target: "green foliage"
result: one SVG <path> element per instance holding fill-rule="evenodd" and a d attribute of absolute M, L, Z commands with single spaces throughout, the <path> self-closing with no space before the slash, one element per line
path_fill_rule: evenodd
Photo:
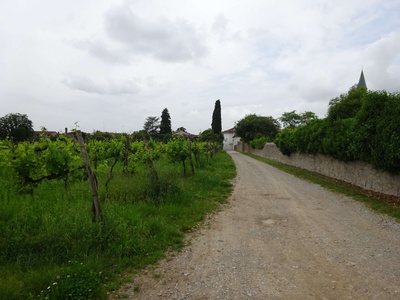
<path fill-rule="evenodd" d="M 212 125 L 211 123 L 212 132 L 215 134 L 220 134 L 222 130 L 222 124 L 221 111 L 221 107 L 220 100 L 218 100 L 215 102 L 215 106 L 212 117 Z"/>
<path fill-rule="evenodd" d="M 78 145 L 74 143 L 72 139 L 61 136 L 56 140 L 52 141 L 48 138 L 42 136 L 39 141 L 34 143 L 24 142 L 18 144 L 12 150 L 7 148 L 6 152 L 12 151 L 13 158 L 10 162 L 10 171 L 15 173 L 18 181 L 21 187 L 21 191 L 30 191 L 44 180 L 63 179 L 66 184 L 79 180 L 83 178 L 83 165 Z"/>
<path fill-rule="evenodd" d="M 235 127 L 236 136 L 240 137 L 242 141 L 246 143 L 250 143 L 255 138 L 257 134 L 261 134 L 270 138 L 275 139 L 279 129 L 279 123 L 275 119 L 271 117 L 259 116 L 255 114 L 251 114 L 246 116 L 242 119 L 238 121 Z"/>
<path fill-rule="evenodd" d="M 166 151 L 167 153 L 173 162 L 179 162 L 183 161 L 187 159 L 189 155 L 188 143 L 186 138 L 180 136 L 176 136 L 167 144 Z"/>
<path fill-rule="evenodd" d="M 278 135 L 275 140 L 275 143 L 280 150 L 284 155 L 289 155 L 297 151 L 297 146 L 294 140 L 295 138 L 296 129 L 294 128 L 289 128 L 287 129 L 286 129 L 280 133 Z"/>
<path fill-rule="evenodd" d="M 267 142 L 271 142 L 271 139 L 268 137 L 261 134 L 257 134 L 255 138 L 255 139 L 250 142 L 250 146 L 254 149 L 262 149 Z"/>
<path fill-rule="evenodd" d="M 147 117 L 143 127 L 143 130 L 149 135 L 154 135 L 158 133 L 159 133 L 160 124 L 159 121 L 159 117 L 152 116 L 148 116 L 150 117 Z"/>
<path fill-rule="evenodd" d="M 199 139 L 200 142 L 205 142 L 206 144 L 204 149 L 207 157 L 211 157 L 217 152 L 222 149 L 224 137 L 222 133 L 217 133 L 217 134 L 212 131 L 212 129 L 206 129 L 200 134 Z"/>
<path fill-rule="evenodd" d="M 308 123 L 316 119 L 318 119 L 314 112 L 307 111 L 298 115 L 294 109 L 294 111 L 288 112 L 283 113 L 281 117 L 279 119 L 282 124 L 284 128 L 294 128 Z"/>
<path fill-rule="evenodd" d="M 353 142 L 354 138 L 354 128 L 355 120 L 352 118 L 345 119 L 338 119 L 332 122 L 328 123 L 328 127 L 327 125 L 325 135 L 322 139 L 322 153 L 333 157 L 339 160 L 345 161 L 349 161 L 354 159 L 354 155 L 351 150 L 351 146 Z"/>
<path fill-rule="evenodd" d="M 293 111 L 289 112 L 284 112 L 280 118 L 278 119 L 281 121 L 284 128 L 292 128 L 296 127 L 300 124 L 301 118 L 299 114 L 298 115 L 294 109 Z"/>
<path fill-rule="evenodd" d="M 306 124 L 293 129 L 286 129 L 279 134 L 275 142 L 283 154 L 288 155 L 294 152 L 313 153 L 319 153 L 329 155 L 342 161 L 359 160 L 370 163 L 375 167 L 382 170 L 395 173 L 400 173 L 400 124 L 399 120 L 400 110 L 400 94 L 383 91 L 368 91 L 364 89 L 356 89 L 352 87 L 348 93 L 332 100 L 329 109 L 327 118 L 320 120 L 313 120 Z"/>
<path fill-rule="evenodd" d="M 86 136 L 86 139 L 88 136 L 90 140 L 95 140 L 102 141 L 109 140 L 115 137 L 116 134 L 111 133 L 107 132 L 104 132 L 97 130 L 90 135 Z"/>
<path fill-rule="evenodd" d="M 11 139 L 14 142 L 20 142 L 30 140 L 32 139 L 34 135 L 33 124 L 31 120 L 29 120 L 28 116 L 24 114 L 14 113 L 16 114 L 8 114 L 0 119 L 0 140 L 3 140 L 7 138 Z"/>
<path fill-rule="evenodd" d="M 400 124 L 399 120 L 400 106 L 400 93 L 389 93 L 385 91 L 374 91 L 367 94 L 362 107 L 356 118 L 356 125 L 354 129 L 355 140 L 352 147 L 357 159 L 363 160 L 371 163 L 378 168 L 384 170 L 392 172 L 400 172 Z"/>
<path fill-rule="evenodd" d="M 322 142 L 326 135 L 327 125 L 326 119 L 314 119 L 305 125 L 298 127 L 296 131 L 296 137 L 295 142 L 297 145 L 297 151 L 304 153 L 323 153 Z"/>
<path fill-rule="evenodd" d="M 223 142 L 224 137 L 222 133 L 215 133 L 211 130 L 213 129 L 206 129 L 201 133 L 199 137 L 199 141 L 206 142 L 210 142 L 220 144 Z"/>
<path fill-rule="evenodd" d="M 358 112 L 361 108 L 363 100 L 367 93 L 367 90 L 363 88 L 358 90 L 357 86 L 353 86 L 346 94 L 343 94 L 338 97 L 333 99 L 329 102 L 329 106 L 327 119 L 330 121 L 334 121 L 340 119 L 353 118 Z"/>

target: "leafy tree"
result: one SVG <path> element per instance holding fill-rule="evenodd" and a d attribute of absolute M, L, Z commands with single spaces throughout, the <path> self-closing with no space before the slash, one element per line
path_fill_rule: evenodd
<path fill-rule="evenodd" d="M 363 88 L 361 89 L 357 88 L 357 86 L 352 86 L 348 92 L 348 93 L 340 95 L 340 96 L 330 100 L 329 104 L 328 113 L 327 117 L 328 121 L 334 121 L 338 119 L 343 119 L 355 117 L 357 113 L 361 108 L 363 99 L 367 94 L 367 90 Z"/>
<path fill-rule="evenodd" d="M 294 128 L 298 126 L 300 124 L 301 120 L 301 116 L 299 114 L 298 115 L 294 109 L 293 111 L 289 112 L 284 112 L 280 118 L 278 119 L 281 121 L 284 128 Z"/>
<path fill-rule="evenodd" d="M 317 120 L 318 118 L 316 114 L 310 111 L 307 111 L 301 114 L 300 115 L 301 120 L 300 121 L 300 125 L 308 124 L 309 123 L 314 120 Z"/>
<path fill-rule="evenodd" d="M 162 112 L 161 118 L 160 129 L 160 134 L 170 134 L 172 133 L 171 124 L 171 118 L 167 108 L 165 108 Z"/>
<path fill-rule="evenodd" d="M 251 114 L 246 116 L 242 119 L 237 122 L 235 126 L 236 136 L 240 137 L 245 143 L 249 143 L 255 138 L 257 134 L 261 134 L 268 137 L 273 140 L 276 136 L 280 127 L 280 126 L 277 120 L 270 116 L 259 116 L 255 114 Z"/>
<path fill-rule="evenodd" d="M 303 113 L 299 114 L 297 114 L 295 110 L 292 111 L 283 113 L 281 117 L 279 119 L 281 122 L 284 128 L 293 128 L 306 124 L 315 119 L 317 119 L 317 117 L 314 112 L 307 111 Z"/>
<path fill-rule="evenodd" d="M 217 134 L 221 133 L 222 129 L 221 109 L 221 107 L 220 100 L 217 100 L 215 103 L 215 107 L 213 113 L 212 119 L 212 123 L 211 125 L 213 133 Z"/>
<path fill-rule="evenodd" d="M 6 139 L 8 136 L 12 141 L 19 142 L 24 141 L 32 139 L 34 135 L 33 124 L 31 120 L 29 119 L 27 115 L 23 114 L 16 113 L 12 113 L 0 118 L 0 139 Z"/>
<path fill-rule="evenodd" d="M 218 144 L 222 143 L 224 138 L 222 133 L 219 133 L 217 134 L 212 131 L 212 129 L 206 129 L 201 133 L 199 137 L 199 141 L 207 142 L 211 142 L 218 143 Z"/>
<path fill-rule="evenodd" d="M 154 116 L 150 116 L 148 117 L 147 117 L 143 128 L 146 133 L 150 135 L 153 135 L 158 133 L 160 127 L 159 118 L 159 117 Z"/>

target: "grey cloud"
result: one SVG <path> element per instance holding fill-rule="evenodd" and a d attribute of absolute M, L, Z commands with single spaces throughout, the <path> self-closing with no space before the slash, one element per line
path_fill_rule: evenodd
<path fill-rule="evenodd" d="M 96 57 L 97 57 L 111 63 L 128 63 L 129 61 L 129 56 L 125 53 L 119 50 L 111 50 L 106 44 L 99 41 L 89 41 L 87 50 L 88 48 L 89 53 Z"/>
<path fill-rule="evenodd" d="M 224 35 L 227 30 L 227 26 L 228 22 L 227 18 L 221 13 L 215 18 L 215 20 L 212 26 L 212 30 L 216 32 L 221 35 Z"/>
<path fill-rule="evenodd" d="M 63 79 L 61 82 L 72 89 L 83 91 L 88 93 L 92 93 L 106 95 L 115 95 L 130 94 L 134 94 L 138 93 L 139 89 L 136 83 L 132 81 L 124 81 L 116 82 L 111 80 L 107 80 L 103 82 L 95 81 L 85 76 L 73 76 Z"/>
<path fill-rule="evenodd" d="M 125 5 L 110 10 L 106 15 L 105 20 L 105 27 L 107 35 L 113 40 L 118 42 L 137 53 L 151 55 L 161 60 L 175 62 L 191 60 L 202 57 L 208 52 L 203 38 L 200 33 L 194 26 L 183 20 L 178 20 L 173 22 L 165 18 L 160 19 L 156 22 L 143 19 L 137 16 Z"/>
<path fill-rule="evenodd" d="M 111 63 L 124 64 L 129 63 L 129 54 L 120 47 L 114 47 L 113 49 L 104 41 L 96 37 L 97 38 L 89 38 L 85 40 L 76 41 L 72 41 L 71 44 L 77 48 L 86 51 L 93 56 L 107 62 Z"/>

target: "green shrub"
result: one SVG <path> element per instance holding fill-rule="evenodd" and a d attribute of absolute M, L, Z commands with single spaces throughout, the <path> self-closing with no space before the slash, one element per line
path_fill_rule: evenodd
<path fill-rule="evenodd" d="M 267 136 L 265 136 L 261 134 L 257 134 L 255 138 L 255 139 L 250 142 L 250 146 L 254 149 L 262 149 L 266 143 L 271 141 L 271 139 Z"/>
<path fill-rule="evenodd" d="M 297 146 L 294 140 L 296 133 L 297 129 L 295 128 L 288 128 L 278 134 L 277 138 L 275 139 L 275 143 L 280 150 L 283 154 L 289 156 L 293 153 L 297 151 Z"/>

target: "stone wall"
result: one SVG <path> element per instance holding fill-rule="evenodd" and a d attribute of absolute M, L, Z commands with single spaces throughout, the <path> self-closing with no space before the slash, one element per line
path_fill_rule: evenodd
<path fill-rule="evenodd" d="M 248 152 L 256 155 L 278 161 L 283 163 L 319 173 L 333 178 L 342 180 L 350 183 L 365 189 L 374 191 L 390 195 L 400 196 L 400 176 L 377 170 L 370 165 L 366 163 L 358 161 L 352 162 L 342 162 L 331 157 L 319 154 L 315 155 L 295 153 L 288 156 L 283 155 L 274 143 L 267 143 L 261 150 L 253 149 L 246 145 L 239 143 L 236 149 L 240 151 Z"/>

